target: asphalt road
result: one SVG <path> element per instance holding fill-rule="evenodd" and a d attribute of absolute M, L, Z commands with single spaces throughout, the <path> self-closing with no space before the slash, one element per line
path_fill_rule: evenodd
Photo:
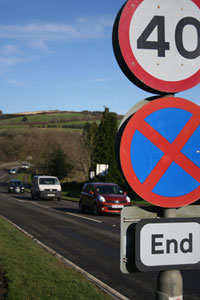
<path fill-rule="evenodd" d="M 89 213 L 84 214 L 80 214 L 77 203 L 66 201 L 42 201 L 32 200 L 29 194 L 21 194 L 19 195 L 7 193 L 7 183 L 11 176 L 0 170 L 0 215 L 4 216 L 31 234 L 45 244 L 63 256 L 116 290 L 131 300 L 141 300 L 143 299 L 154 300 L 158 274 L 157 272 L 135 273 L 126 275 L 121 272 L 119 267 L 120 261 L 120 217 L 111 215 L 95 216 Z M 200 270 L 182 271 L 184 290 L 184 300 L 200 300 Z"/>

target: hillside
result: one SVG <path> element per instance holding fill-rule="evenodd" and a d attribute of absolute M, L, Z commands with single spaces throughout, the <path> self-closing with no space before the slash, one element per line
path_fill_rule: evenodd
<path fill-rule="evenodd" d="M 27 112 L 15 114 L 4 114 L 0 115 L 0 129 L 19 129 L 38 128 L 42 129 L 43 128 L 58 128 L 82 129 L 86 122 L 97 122 L 97 124 L 101 121 L 102 112 L 96 111 L 93 112 L 89 111 L 76 112 L 68 111 L 40 111 L 38 112 Z M 118 116 L 118 119 L 121 120 L 123 116 Z"/>
<path fill-rule="evenodd" d="M 97 126 L 101 121 L 103 112 L 96 112 L 84 111 L 80 112 L 58 111 L 51 112 L 39 112 L 35 113 L 0 115 L 0 162 L 2 163 L 14 161 L 26 161 L 26 159 L 31 158 L 31 163 L 34 167 L 34 172 L 41 173 L 45 173 L 43 170 L 47 161 L 50 159 L 57 150 L 62 151 L 68 163 L 73 166 L 72 170 L 67 179 L 70 182 L 74 181 L 78 182 L 82 182 L 88 178 L 89 170 L 91 166 L 90 157 L 90 148 L 83 142 L 82 129 L 87 122 L 96 122 Z M 123 116 L 117 116 L 119 123 Z"/>

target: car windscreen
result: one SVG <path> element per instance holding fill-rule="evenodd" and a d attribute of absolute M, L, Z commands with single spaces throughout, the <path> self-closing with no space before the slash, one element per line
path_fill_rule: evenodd
<path fill-rule="evenodd" d="M 10 185 L 17 186 L 21 186 L 19 187 L 23 186 L 23 183 L 20 181 L 14 181 L 10 183 L 12 184 Z"/>
<path fill-rule="evenodd" d="M 123 194 L 123 192 L 121 188 L 117 185 L 98 185 L 97 188 L 97 193 L 102 194 Z"/>
<path fill-rule="evenodd" d="M 50 178 L 46 177 L 48 178 L 40 178 L 39 180 L 39 184 L 44 185 L 58 185 L 59 183 L 57 179 L 58 178 Z"/>

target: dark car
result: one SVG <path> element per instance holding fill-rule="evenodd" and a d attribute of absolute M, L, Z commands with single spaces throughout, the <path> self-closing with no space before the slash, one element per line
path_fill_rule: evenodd
<path fill-rule="evenodd" d="M 24 193 L 24 186 L 22 182 L 23 181 L 17 180 L 11 180 L 9 185 L 8 188 L 8 193 L 12 192 L 15 193 Z"/>
<path fill-rule="evenodd" d="M 129 198 L 125 192 L 123 192 L 119 185 L 112 183 L 102 183 L 95 182 L 91 183 L 88 183 L 84 184 L 81 194 L 80 198 L 79 205 L 81 212 L 84 212 L 85 208 L 88 208 L 92 210 L 94 215 L 96 215 L 99 213 L 120 213 L 121 209 L 126 206 L 130 206 L 131 204 L 130 198 Z"/>

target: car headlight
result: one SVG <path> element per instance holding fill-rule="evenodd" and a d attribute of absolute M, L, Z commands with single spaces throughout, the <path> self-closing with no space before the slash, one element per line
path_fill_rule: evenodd
<path fill-rule="evenodd" d="M 98 199 L 100 202 L 106 202 L 104 197 L 100 195 L 99 194 Z"/>
<path fill-rule="evenodd" d="M 126 197 L 126 201 L 130 203 L 131 201 L 129 197 L 127 195 Z"/>

